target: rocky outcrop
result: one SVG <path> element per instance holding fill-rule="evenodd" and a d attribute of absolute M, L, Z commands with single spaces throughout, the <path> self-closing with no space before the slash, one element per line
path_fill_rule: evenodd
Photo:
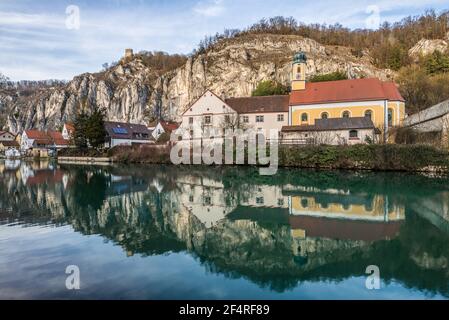
<path fill-rule="evenodd" d="M 444 40 L 438 39 L 432 40 L 426 39 L 422 39 L 414 46 L 409 50 L 409 56 L 415 61 L 417 61 L 421 56 L 425 56 L 434 53 L 435 51 L 444 52 L 447 50 L 448 46 L 448 42 Z"/>
<path fill-rule="evenodd" d="M 53 128 L 61 126 L 65 121 L 72 120 L 77 111 L 99 107 L 106 108 L 108 120 L 144 123 L 152 116 L 159 115 L 172 120 L 180 120 L 180 115 L 191 102 L 203 93 L 206 88 L 211 89 L 219 95 L 240 97 L 249 95 L 261 80 L 273 79 L 288 85 L 292 56 L 299 51 L 304 51 L 308 56 L 308 76 L 336 71 L 346 71 L 350 78 L 365 77 L 376 77 L 384 79 L 393 77 L 392 71 L 377 69 L 366 54 L 361 58 L 353 56 L 349 48 L 322 45 L 313 40 L 296 36 L 262 35 L 249 35 L 226 40 L 219 43 L 205 53 L 190 57 L 184 65 L 163 75 L 157 75 L 138 58 L 122 61 L 118 65 L 100 73 L 79 75 L 63 87 L 43 90 L 29 96 L 17 98 L 7 103 L 8 116 L 7 125 L 11 131 L 16 132 L 30 128 Z"/>

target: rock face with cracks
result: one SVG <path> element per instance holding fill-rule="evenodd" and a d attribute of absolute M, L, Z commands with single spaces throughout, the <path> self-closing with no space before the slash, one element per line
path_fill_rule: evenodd
<path fill-rule="evenodd" d="M 88 73 L 77 76 L 65 85 L 37 90 L 29 95 L 22 95 L 17 92 L 7 95 L 0 93 L 1 106 L 6 115 L 6 125 L 11 131 L 16 133 L 29 128 L 48 129 L 61 127 L 64 122 L 71 121 L 79 110 L 90 110 L 100 107 L 106 110 L 108 120 L 138 123 L 147 123 L 152 117 L 161 116 L 165 119 L 179 121 L 182 113 L 192 101 L 199 97 L 208 88 L 222 97 L 238 97 L 249 96 L 260 81 L 271 79 L 289 85 L 292 57 L 297 51 L 304 51 L 307 55 L 307 76 L 344 70 L 350 78 L 367 77 L 377 77 L 384 80 L 393 78 L 393 71 L 375 68 L 367 54 L 360 58 L 353 56 L 349 47 L 325 46 L 313 40 L 297 36 L 263 35 L 249 35 L 221 41 L 205 53 L 189 57 L 183 66 L 160 75 L 146 65 L 138 55 L 131 59 L 122 59 L 119 64 L 102 72 L 92 74 Z"/>

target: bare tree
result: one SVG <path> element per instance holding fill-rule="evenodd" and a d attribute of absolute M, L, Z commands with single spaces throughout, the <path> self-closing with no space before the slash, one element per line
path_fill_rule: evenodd
<path fill-rule="evenodd" d="M 220 122 L 220 127 L 224 130 L 233 130 L 242 129 L 244 130 L 249 128 L 249 125 L 243 122 L 241 118 L 241 116 L 236 113 L 231 113 L 226 115 L 225 115 L 221 123 Z"/>
<path fill-rule="evenodd" d="M 314 144 L 319 145 L 328 145 L 333 144 L 334 141 L 338 141 L 338 144 L 341 144 L 341 139 L 342 139 L 339 134 L 326 131 L 316 131 L 310 133 L 310 140 L 312 140 Z"/>
<path fill-rule="evenodd" d="M 0 88 L 1 88 L 5 87 L 10 79 L 6 76 L 0 72 Z"/>

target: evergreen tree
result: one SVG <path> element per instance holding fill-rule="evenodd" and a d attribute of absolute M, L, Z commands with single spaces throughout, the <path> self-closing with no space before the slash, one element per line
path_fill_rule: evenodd
<path fill-rule="evenodd" d="M 425 57 L 424 60 L 424 65 L 428 74 L 433 74 L 444 73 L 449 72 L 449 55 L 436 50 L 431 54 Z"/>
<path fill-rule="evenodd" d="M 74 123 L 75 130 L 73 138 L 75 145 L 79 148 L 84 149 L 90 146 L 94 148 L 98 148 L 102 146 L 105 142 L 106 132 L 104 126 L 105 111 L 102 109 L 97 109 L 90 114 L 90 115 L 83 111 L 80 112 L 76 117 Z"/>
<path fill-rule="evenodd" d="M 74 121 L 75 132 L 74 132 L 73 136 L 74 144 L 79 148 L 84 149 L 88 147 L 88 143 L 87 132 L 89 116 L 83 111 L 81 111 L 76 117 Z"/>
<path fill-rule="evenodd" d="M 88 117 L 87 122 L 86 135 L 90 145 L 94 148 L 98 148 L 102 146 L 105 142 L 106 132 L 104 127 L 105 111 L 102 109 L 97 109 Z"/>

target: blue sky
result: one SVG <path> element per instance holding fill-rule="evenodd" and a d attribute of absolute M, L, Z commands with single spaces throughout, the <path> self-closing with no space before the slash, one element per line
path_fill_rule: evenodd
<path fill-rule="evenodd" d="M 350 28 L 375 28 L 377 11 L 381 21 L 397 21 L 406 16 L 421 14 L 427 9 L 434 9 L 438 12 L 444 9 L 449 9 L 449 0 L 369 0 L 349 1 L 317 0 L 313 1 L 291 0 L 103 0 L 96 1 L 58 0 L 0 0 L 0 71 L 14 80 L 63 79 L 70 79 L 79 73 L 100 71 L 102 63 L 119 60 L 125 48 L 130 47 L 136 51 L 145 50 L 162 50 L 171 53 L 189 53 L 205 35 L 221 32 L 226 28 L 243 28 L 263 18 L 279 15 L 292 16 L 298 20 L 307 23 L 323 23 L 332 24 L 338 22 Z"/>

